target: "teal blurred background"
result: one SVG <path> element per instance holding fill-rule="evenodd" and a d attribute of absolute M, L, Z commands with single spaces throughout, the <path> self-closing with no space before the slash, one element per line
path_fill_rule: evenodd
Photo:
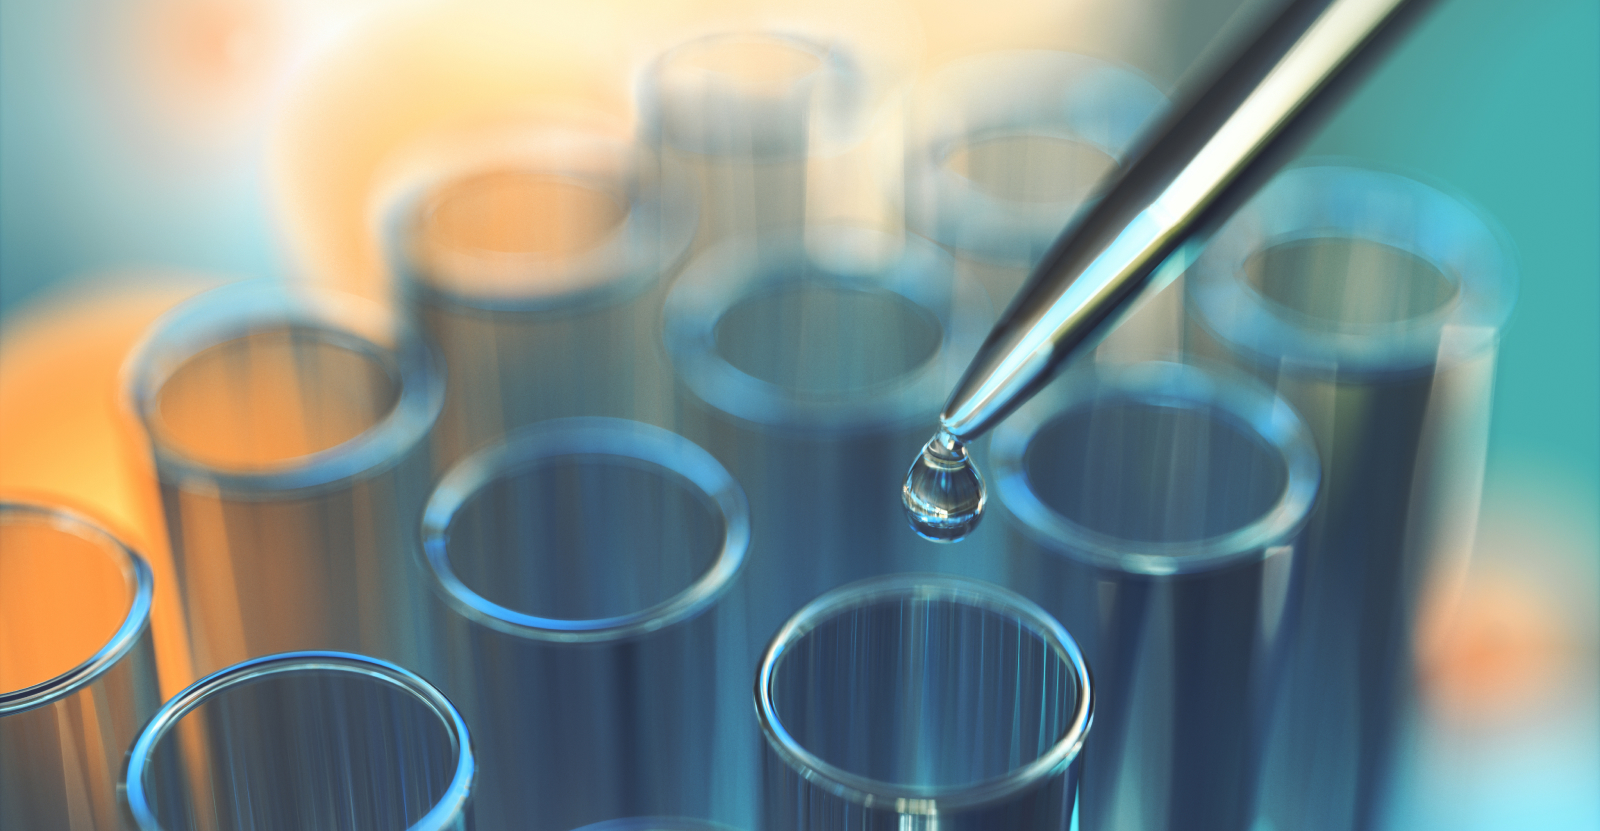
<path fill-rule="evenodd" d="M 1415 174 L 1466 197 L 1497 219 L 1514 245 L 1521 270 L 1521 295 L 1501 348 L 1480 538 L 1463 614 L 1481 613 L 1473 639 L 1440 683 L 1469 686 L 1496 673 L 1530 676 L 1478 698 L 1436 699 L 1419 717 L 1396 826 L 1415 829 L 1600 828 L 1600 422 L 1600 3 L 1590 0 L 1507 3 L 1496 0 L 1445 0 L 1332 121 L 1306 154 L 1342 156 Z M 292 270 L 270 200 L 264 157 L 275 82 L 269 70 L 252 62 L 251 43 L 224 42 L 219 59 L 230 73 L 221 88 L 197 87 L 203 106 L 144 113 L 138 78 L 124 71 L 121 38 L 189 3 L 128 0 L 0 0 L 0 322 L 9 325 L 59 288 L 87 275 L 189 272 L 265 277 Z M 1160 83 L 1171 84 L 1234 13 L 1236 3 L 1202 0 L 1192 3 L 1131 3 L 1101 53 L 1135 65 Z M 27 442 L 26 436 L 0 434 L 0 442 Z M 987 13 L 1006 14 L 1008 3 L 996 2 Z M 924 16 L 946 13 L 931 1 Z"/>

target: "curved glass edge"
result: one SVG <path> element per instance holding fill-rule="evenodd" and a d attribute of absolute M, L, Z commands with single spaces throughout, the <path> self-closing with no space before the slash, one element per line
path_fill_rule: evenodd
<path fill-rule="evenodd" d="M 466 723 L 451 702 L 426 680 L 395 664 L 362 655 L 327 651 L 308 651 L 277 654 L 245 661 L 196 681 L 164 704 L 139 735 L 126 757 L 120 789 L 139 831 L 163 831 L 145 793 L 145 779 L 154 750 L 184 716 L 225 691 L 265 677 L 302 672 L 335 672 L 363 676 L 397 687 L 424 703 L 444 724 L 456 757 L 451 781 L 432 808 L 406 831 L 450 831 L 465 815 L 472 796 L 477 764 Z"/>
<path fill-rule="evenodd" d="M 644 65 L 635 83 L 640 138 L 651 146 L 704 156 L 748 155 L 751 148 L 743 144 L 730 145 L 724 130 L 707 128 L 708 113 L 697 111 L 686 118 L 674 112 L 670 100 L 683 93 L 670 89 L 668 74 L 673 65 L 687 52 L 721 40 L 746 39 L 769 39 L 817 58 L 820 66 L 796 81 L 795 87 L 810 84 L 803 103 L 811 122 L 805 139 L 822 139 L 819 147 L 805 141 L 795 146 L 787 135 L 749 135 L 750 142 L 766 147 L 751 160 L 778 161 L 828 155 L 845 149 L 862 138 L 869 116 L 860 103 L 874 95 L 872 74 L 863 66 L 853 48 L 839 40 L 777 29 L 749 31 L 729 31 L 707 34 L 669 48 Z M 737 102 L 739 92 L 733 88 L 718 90 L 720 103 Z M 702 108 L 709 96 L 700 90 L 685 99 Z M 710 73 L 701 69 L 698 74 L 709 77 Z M 751 128 L 758 129 L 765 125 L 754 123 Z"/>
<path fill-rule="evenodd" d="M 1091 674 L 1076 642 L 1059 622 L 1032 601 L 1003 587 L 974 579 L 940 574 L 906 573 L 866 579 L 829 591 L 806 604 L 782 626 L 764 653 L 755 684 L 756 711 L 766 743 L 806 782 L 866 808 L 893 805 L 902 813 L 935 813 L 990 805 L 1064 773 L 1076 761 L 1092 723 L 1094 706 Z M 854 774 L 819 758 L 799 743 L 781 724 L 772 695 L 773 677 L 788 648 L 824 621 L 854 609 L 901 600 L 935 600 L 990 610 L 1019 621 L 1073 668 L 1076 697 L 1073 716 L 1064 734 L 1048 751 L 1027 764 L 989 780 L 954 787 L 916 786 L 885 782 Z"/>
<path fill-rule="evenodd" d="M 931 242 L 907 235 L 899 255 L 887 265 L 860 270 L 838 267 L 813 253 L 879 250 L 888 236 L 880 230 L 858 225 L 825 224 L 762 239 L 736 238 L 719 243 L 691 260 L 670 289 L 663 308 L 663 341 L 679 377 L 694 395 L 711 407 L 746 421 L 802 433 L 873 429 L 923 419 L 938 409 L 986 334 L 994 316 L 982 287 L 955 272 L 952 259 Z M 741 302 L 794 278 L 824 285 L 884 291 L 897 295 L 937 321 L 941 331 L 938 348 L 924 363 L 904 375 L 846 398 L 823 400 L 805 398 L 737 369 L 717 352 L 715 333 L 722 316 Z M 796 275 L 795 262 L 806 263 L 805 273 Z"/>
<path fill-rule="evenodd" d="M 1404 175 L 1315 159 L 1280 173 L 1222 226 L 1186 273 L 1186 303 L 1193 317 L 1214 337 L 1260 362 L 1293 364 L 1298 371 L 1373 376 L 1408 375 L 1466 362 L 1497 345 L 1500 332 L 1514 307 L 1519 282 L 1506 233 L 1469 201 Z M 1456 298 L 1442 310 L 1416 318 L 1340 332 L 1306 329 L 1242 280 L 1245 262 L 1255 253 L 1283 243 L 1317 238 L 1355 238 L 1394 247 L 1430 263 L 1457 286 Z"/>
<path fill-rule="evenodd" d="M 1072 371 L 998 427 L 990 445 L 997 497 L 1030 536 L 1054 551 L 1104 569 L 1151 576 L 1193 574 L 1271 556 L 1305 526 L 1320 488 L 1321 462 L 1309 430 L 1298 414 L 1269 388 L 1242 373 L 1216 367 L 1160 361 L 1093 365 Z M 1280 455 L 1287 475 L 1283 491 L 1269 509 L 1247 525 L 1218 536 L 1190 541 L 1132 541 L 1093 531 L 1056 512 L 1039 499 L 1028 480 L 1024 462 L 1029 444 L 1041 429 L 1063 413 L 1113 399 L 1173 407 L 1204 407 L 1212 415 L 1221 415 Z"/>
<path fill-rule="evenodd" d="M 45 681 L 14 691 L 0 691 L 0 717 L 61 701 L 102 676 L 128 654 L 149 629 L 153 594 L 153 575 L 146 561 L 135 551 L 89 519 L 67 508 L 12 501 L 0 501 L 0 524 L 15 514 L 46 520 L 58 530 L 94 541 L 103 549 L 120 559 L 118 564 L 131 590 L 129 609 L 123 621 L 107 642 L 86 660 L 66 672 Z"/>
<path fill-rule="evenodd" d="M 423 565 L 433 590 L 456 612 L 472 622 L 515 637 L 558 643 L 609 642 L 636 637 L 696 617 L 727 591 L 744 564 L 750 540 L 749 505 L 743 490 L 715 458 L 691 441 L 654 425 L 603 416 L 547 420 L 521 429 L 468 455 L 445 473 L 424 507 L 421 532 Z M 685 590 L 651 607 L 625 615 L 585 620 L 565 620 L 528 615 L 488 601 L 457 578 L 449 562 L 449 529 L 458 511 L 492 480 L 537 461 L 575 455 L 612 456 L 644 462 L 686 480 L 723 524 L 722 543 L 711 566 Z"/>
<path fill-rule="evenodd" d="M 1024 134 L 1059 138 L 1091 146 L 1121 165 L 1132 150 L 1144 127 L 1166 110 L 1170 101 L 1153 83 L 1133 69 L 1075 53 L 1045 50 L 1012 50 L 959 59 L 934 72 L 913 107 L 914 146 L 907 152 L 906 223 L 911 230 L 965 254 L 994 262 L 1027 266 L 1053 242 L 1072 215 L 1094 200 L 1073 199 L 1042 202 L 1018 202 L 991 195 L 945 166 L 945 160 L 958 147 L 986 139 Z"/>
<path fill-rule="evenodd" d="M 577 313 L 620 303 L 644 293 L 679 265 L 687 255 L 699 224 L 699 192 L 687 173 L 668 166 L 654 166 L 660 178 L 645 186 L 641 176 L 643 147 L 614 140 L 599 134 L 549 131 L 530 137 L 529 141 L 580 141 L 608 147 L 619 159 L 621 195 L 628 203 L 621 225 L 596 247 L 575 256 L 562 270 L 601 274 L 606 277 L 572 292 L 537 295 L 474 294 L 446 288 L 427 278 L 405 242 L 435 192 L 458 178 L 490 170 L 512 170 L 557 176 L 583 186 L 593 186 L 598 177 L 594 172 L 570 169 L 553 159 L 480 160 L 474 168 L 444 170 L 422 182 L 412 184 L 391 201 L 380 222 L 387 259 L 408 302 L 427 302 L 483 313 Z"/>
<path fill-rule="evenodd" d="M 137 417 L 146 435 L 160 476 L 181 485 L 214 488 L 238 499 L 275 499 L 297 497 L 361 476 L 382 473 L 426 440 L 444 405 L 444 368 L 436 352 L 404 318 L 364 298 L 306 284 L 274 280 L 250 280 L 210 289 L 180 304 L 156 320 L 122 365 L 120 383 L 123 406 Z M 183 364 L 204 350 L 262 328 L 294 326 L 323 330 L 331 341 L 352 345 L 388 372 L 400 391 L 393 407 L 374 426 L 339 445 L 258 470 L 227 469 L 201 462 L 164 443 L 153 426 L 161 388 Z"/>

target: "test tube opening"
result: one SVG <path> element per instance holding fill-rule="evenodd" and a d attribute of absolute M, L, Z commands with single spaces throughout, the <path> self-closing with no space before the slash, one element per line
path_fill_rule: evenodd
<path fill-rule="evenodd" d="M 884 799 L 930 799 L 938 809 L 986 804 L 1062 772 L 1076 755 L 1089 722 L 1090 696 L 1087 674 L 1076 646 L 1057 623 L 1030 602 L 999 588 L 969 580 L 928 575 L 899 575 L 865 581 L 826 594 L 797 613 L 775 638 L 762 663 L 757 685 L 758 709 L 768 743 L 793 770 L 831 790 L 872 806 Z"/>
<path fill-rule="evenodd" d="M 284 492 L 319 486 L 383 469 L 419 445 L 437 417 L 444 398 L 439 365 L 430 348 L 399 319 L 362 299 L 317 289 L 263 280 L 220 287 L 184 303 L 157 322 L 123 367 L 128 404 L 143 422 L 163 481 L 193 478 L 248 492 Z"/>
<path fill-rule="evenodd" d="M 302 463 L 306 457 L 332 449 L 375 427 L 394 409 L 400 395 L 396 368 L 369 344 L 339 332 L 286 325 L 259 329 L 205 349 L 181 364 L 160 388 L 148 422 L 153 436 L 175 451 L 205 465 L 234 470 L 262 470 Z"/>
<path fill-rule="evenodd" d="M 971 182 L 975 188 L 996 199 L 1021 203 L 1081 202 L 1093 195 L 1095 186 L 1118 167 L 1118 161 L 1100 147 L 1069 137 L 1040 132 L 1019 131 L 1012 133 L 979 134 L 946 149 L 942 163 L 948 171 Z"/>
<path fill-rule="evenodd" d="M 1164 362 L 1093 366 L 1065 376 L 1054 390 L 997 433 L 993 446 L 999 495 L 1025 528 L 1057 547 L 1119 572 L 1169 574 L 1209 569 L 1282 543 L 1305 525 L 1322 472 L 1309 432 L 1297 414 L 1265 387 L 1237 373 Z"/>
<path fill-rule="evenodd" d="M 1328 330 L 1361 330 L 1427 317 L 1449 308 L 1459 293 L 1459 278 L 1448 275 L 1442 267 L 1414 253 L 1391 245 L 1358 238 L 1320 236 L 1273 244 L 1251 255 L 1244 263 L 1242 277 L 1250 287 L 1309 327 Z"/>
<path fill-rule="evenodd" d="M 1136 542 L 1189 542 L 1213 538 L 1244 527 L 1267 513 L 1281 499 L 1288 480 L 1288 463 L 1259 438 L 1225 412 L 1203 406 L 1174 406 L 1152 401 L 1115 401 L 1105 405 L 1069 410 L 1042 426 L 1029 445 L 1024 463 L 1028 481 L 1046 506 L 1094 533 Z"/>
<path fill-rule="evenodd" d="M 154 583 L 148 565 L 131 550 L 78 515 L 63 510 L 21 503 L 0 502 L 0 714 L 24 710 L 58 700 L 96 677 L 129 650 L 147 627 Z"/>
<path fill-rule="evenodd" d="M 724 591 L 741 564 L 749 528 L 738 487 L 705 451 L 661 429 L 611 418 L 556 419 L 521 431 L 470 456 L 446 476 L 430 502 L 423 524 L 427 559 L 450 604 L 471 619 L 520 636 L 551 640 L 610 640 L 655 629 L 701 612 Z"/>
<path fill-rule="evenodd" d="M 133 819 L 143 831 L 263 831 L 278 828 L 337 827 L 428 830 L 456 828 L 464 815 L 475 771 L 470 741 L 463 722 L 446 699 L 420 678 L 391 664 L 344 653 L 289 653 L 242 663 L 201 680 L 163 706 L 130 751 L 125 783 Z"/>
<path fill-rule="evenodd" d="M 944 334 L 937 316 L 902 296 L 886 290 L 799 279 L 736 301 L 714 324 L 716 352 L 734 368 L 796 396 L 822 399 L 858 396 L 912 374 L 935 357 Z"/>

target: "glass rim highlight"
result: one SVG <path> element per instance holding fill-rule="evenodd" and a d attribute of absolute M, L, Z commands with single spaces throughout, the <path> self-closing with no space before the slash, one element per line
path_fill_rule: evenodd
<path fill-rule="evenodd" d="M 445 473 L 426 503 L 421 522 L 423 566 L 431 587 L 453 610 L 472 622 L 515 637 L 552 642 L 609 642 L 642 635 L 699 615 L 726 592 L 744 564 L 750 539 L 749 505 L 741 487 L 711 454 L 685 438 L 653 425 L 606 417 L 579 417 L 544 421 L 517 430 L 505 438 L 474 451 Z M 449 532 L 458 512 L 478 493 L 495 480 L 549 458 L 609 456 L 643 462 L 688 482 L 710 514 L 723 521 L 722 541 L 709 567 L 688 587 L 661 602 L 627 614 L 595 619 L 559 619 L 526 614 L 491 602 L 462 582 L 450 565 Z"/>
<path fill-rule="evenodd" d="M 1290 539 L 1308 520 L 1320 487 L 1322 465 L 1309 429 L 1294 410 L 1262 384 L 1223 368 L 1162 361 L 1091 365 L 1069 372 L 1054 383 L 1058 385 L 1001 423 L 993 435 L 990 454 L 995 471 L 995 495 L 1027 533 L 1060 554 L 1111 570 L 1154 576 L 1197 573 L 1275 554 L 1275 547 Z M 1031 443 L 1041 429 L 1063 414 L 1111 401 L 1162 407 L 1211 408 L 1211 418 L 1219 414 L 1282 460 L 1286 475 L 1283 490 L 1268 509 L 1249 523 L 1222 534 L 1194 540 L 1158 541 L 1127 540 L 1082 526 L 1043 503 L 1028 480 L 1025 461 Z"/>
<path fill-rule="evenodd" d="M 401 689 L 426 705 L 442 721 L 456 756 L 450 783 L 425 815 L 406 831 L 447 831 L 464 812 L 471 797 L 476 764 L 466 723 L 449 700 L 432 685 L 406 669 L 385 661 L 356 654 L 326 651 L 308 651 L 277 654 L 248 660 L 202 678 L 166 702 L 142 730 L 126 758 L 122 780 L 125 800 L 137 827 L 145 831 L 164 831 L 146 798 L 144 780 L 150 760 L 158 744 L 167 737 L 181 719 L 211 699 L 234 688 L 262 678 L 308 671 L 332 672 L 360 676 Z"/>
<path fill-rule="evenodd" d="M 686 173 L 669 166 L 656 166 L 661 178 L 647 187 L 640 187 L 641 162 L 649 148 L 607 134 L 568 127 L 549 125 L 518 132 L 519 145 L 509 149 L 497 147 L 486 157 L 469 154 L 469 163 L 446 160 L 417 180 L 398 187 L 383 220 L 388 255 L 402 289 L 428 301 L 485 313 L 578 312 L 620 302 L 646 291 L 660 275 L 673 271 L 687 256 L 699 222 L 699 195 Z M 609 229 L 590 248 L 558 255 L 527 253 L 485 252 L 484 257 L 502 267 L 511 262 L 535 275 L 549 272 L 558 260 L 560 271 L 598 275 L 569 290 L 549 292 L 471 291 L 447 284 L 429 275 L 405 241 L 432 211 L 437 197 L 452 186 L 478 176 L 496 173 L 541 176 L 602 193 L 619 201 L 624 209 L 619 224 Z M 527 280 L 535 288 L 538 276 Z"/>
<path fill-rule="evenodd" d="M 1186 273 L 1186 303 L 1208 334 L 1261 360 L 1293 362 L 1302 371 L 1372 375 L 1412 374 L 1469 360 L 1495 344 L 1515 302 L 1519 282 L 1505 233 L 1470 202 L 1405 175 L 1350 165 L 1337 159 L 1318 159 L 1287 169 L 1269 182 L 1215 234 Z M 1287 243 L 1343 239 L 1360 240 L 1395 248 L 1437 269 L 1457 291 L 1442 307 L 1417 316 L 1338 331 L 1299 325 L 1287 309 L 1260 294 L 1245 277 L 1247 262 L 1256 254 Z"/>
<path fill-rule="evenodd" d="M 155 322 L 125 360 L 120 379 L 124 406 L 137 417 L 147 436 L 160 473 L 177 477 L 180 485 L 223 488 L 235 497 L 284 498 L 331 486 L 360 475 L 385 469 L 424 441 L 444 404 L 442 364 L 427 343 L 401 316 L 363 298 L 303 283 L 261 279 L 228 284 L 200 293 L 169 310 Z M 256 469 L 223 467 L 194 458 L 166 441 L 160 428 L 159 399 L 164 385 L 187 363 L 207 349 L 275 328 L 312 330 L 327 343 L 354 351 L 383 370 L 398 391 L 394 404 L 373 425 L 340 444 Z"/>
<path fill-rule="evenodd" d="M 5 523 L 15 516 L 43 521 L 56 530 L 83 538 L 115 557 L 130 590 L 129 608 L 122 622 L 105 644 L 76 666 L 50 679 L 16 690 L 0 691 L 0 717 L 61 701 L 102 676 L 136 645 L 150 625 L 154 583 L 152 571 L 147 563 L 137 552 L 93 521 L 71 509 L 0 497 L 0 523 Z"/>
<path fill-rule="evenodd" d="M 1008 589 L 968 578 L 937 574 L 906 573 L 866 579 L 826 592 L 805 605 L 780 628 L 763 654 L 754 689 L 757 714 L 766 744 L 806 780 L 862 807 L 889 807 L 906 814 L 936 814 L 941 811 L 980 806 L 998 801 L 1060 773 L 1077 758 L 1092 722 L 1094 705 L 1090 672 L 1077 645 L 1065 628 L 1035 603 Z M 783 726 L 772 698 L 774 674 L 790 648 L 825 620 L 854 609 L 907 599 L 937 600 L 980 608 L 1012 618 L 1032 633 L 1072 669 L 1075 685 L 1074 714 L 1063 735 L 1044 753 L 1027 763 L 988 780 L 956 786 L 919 786 L 887 782 L 856 774 L 825 761 L 800 744 Z"/>
<path fill-rule="evenodd" d="M 835 266 L 810 252 L 833 247 L 846 252 L 887 242 L 889 234 L 864 225 L 839 223 L 813 225 L 758 240 L 738 237 L 720 242 L 691 260 L 667 294 L 662 315 L 665 346 L 682 382 L 704 403 L 740 419 L 802 433 L 872 428 L 924 418 L 938 407 L 987 332 L 990 321 L 982 289 L 954 271 L 953 261 L 936 244 L 908 233 L 893 260 L 855 273 Z M 742 371 L 720 354 L 715 332 L 722 317 L 739 304 L 785 285 L 784 277 L 794 275 L 796 261 L 806 263 L 805 275 L 787 284 L 887 292 L 906 302 L 939 324 L 939 340 L 933 353 L 919 365 L 887 381 L 829 400 L 806 397 Z"/>
<path fill-rule="evenodd" d="M 1026 135 L 1063 140 L 1098 151 L 1118 165 L 1124 162 L 1142 128 L 1169 104 L 1165 94 L 1135 69 L 1099 58 L 1067 51 L 1017 48 L 954 59 L 933 72 L 916 104 L 917 146 L 908 153 L 907 189 L 925 188 L 928 192 L 907 197 L 907 226 L 965 254 L 1000 263 L 1013 263 L 1016 251 L 1051 242 L 1060 231 L 1063 211 L 1082 201 L 1077 197 L 1021 203 L 989 193 L 975 182 L 948 169 L 947 162 L 957 150 L 997 138 Z M 994 89 L 1027 90 L 1008 94 L 1009 107 L 992 95 Z M 1035 93 L 1041 74 L 1049 74 L 1048 94 Z M 982 109 L 974 116 L 972 97 L 983 97 Z M 944 206 L 929 212 L 925 203 L 929 201 Z M 1114 84 L 1116 95 L 1098 88 Z"/>

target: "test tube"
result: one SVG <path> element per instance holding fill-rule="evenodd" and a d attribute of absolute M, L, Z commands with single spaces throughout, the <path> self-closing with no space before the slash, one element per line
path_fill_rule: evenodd
<path fill-rule="evenodd" d="M 387 228 L 389 254 L 409 311 L 440 351 L 448 372 L 446 401 L 435 436 L 436 467 L 441 470 L 472 449 L 536 420 L 583 415 L 615 416 L 664 423 L 670 415 L 670 385 L 661 353 L 657 320 L 665 278 L 685 256 L 697 225 L 697 185 L 673 168 L 659 169 L 632 144 L 597 132 L 547 125 L 462 148 L 458 157 L 426 170 L 426 180 L 409 185 L 390 207 Z"/>
<path fill-rule="evenodd" d="M 130 818 L 139 831 L 267 831 L 271 829 L 358 829 L 374 831 L 471 831 L 476 760 L 466 725 L 448 699 L 421 678 L 393 664 L 358 655 L 334 652 L 299 652 L 253 659 L 203 678 L 167 702 L 142 731 L 128 753 L 122 782 Z"/>
<path fill-rule="evenodd" d="M 1085 748 L 1081 828 L 1139 831 L 1249 831 L 1267 723 L 1293 613 L 1289 593 L 1297 541 L 1317 493 L 1319 466 L 1313 441 L 1300 419 L 1266 387 L 1248 378 L 1164 361 L 1134 364 L 1093 364 L 1070 373 L 998 429 L 991 446 L 997 500 L 1007 515 L 1013 579 L 1076 634 L 1095 673 L 1098 723 Z"/>
<path fill-rule="evenodd" d="M 904 574 L 865 580 L 828 592 L 805 606 L 778 631 L 761 663 L 756 685 L 756 709 L 766 741 L 763 827 L 777 831 L 850 831 L 870 829 L 1068 831 L 1078 791 L 1079 751 L 1101 697 L 1072 638 L 1053 617 L 1025 598 L 994 585 L 964 578 L 926 574 Z"/>
<path fill-rule="evenodd" d="M 756 650 L 803 603 L 829 589 L 863 577 L 905 570 L 951 570 L 979 578 L 991 574 L 987 558 L 921 540 L 907 529 L 899 496 L 907 458 L 913 458 L 934 428 L 934 414 L 992 321 L 981 288 L 952 274 L 949 257 L 928 241 L 850 225 L 817 225 L 779 238 L 729 240 L 692 260 L 669 293 L 664 310 L 664 335 L 679 384 L 680 429 L 715 455 L 744 486 L 751 504 L 754 540 L 747 582 Z"/>
<path fill-rule="evenodd" d="M 951 62 L 930 75 L 912 106 L 907 149 L 905 210 L 907 228 L 943 245 L 955 255 L 958 269 L 983 283 L 997 309 L 1008 305 L 1031 269 L 1080 207 L 1092 200 L 1107 176 L 1115 171 L 1131 149 L 1143 126 L 1166 108 L 1167 100 L 1150 82 L 1133 71 L 1082 55 L 1042 50 L 988 52 Z"/>
<path fill-rule="evenodd" d="M 1275 731 L 1265 786 L 1266 828 L 1344 829 L 1372 828 L 1383 812 L 1401 719 L 1411 702 L 1413 644 L 1421 589 L 1463 562 L 1472 545 L 1486 450 L 1490 396 L 1498 335 L 1514 301 L 1515 279 L 1506 249 L 1487 221 L 1458 199 L 1396 174 L 1321 163 L 1287 171 L 1271 182 L 1215 236 L 1186 276 L 1190 346 L 1262 376 L 1305 417 L 1324 461 L 1323 498 L 1309 525 L 1303 553 L 1302 627 L 1295 639 L 1287 700 Z"/>
<path fill-rule="evenodd" d="M 112 831 L 123 828 L 115 785 L 124 751 L 160 702 L 149 621 L 154 583 L 149 567 L 134 551 L 84 517 L 61 507 L 7 500 L 0 503 L 0 828 Z"/>
<path fill-rule="evenodd" d="M 655 814 L 712 817 L 741 810 L 752 789 L 756 747 L 743 703 L 748 677 L 732 678 L 728 656 L 743 653 L 723 642 L 744 628 L 729 590 L 741 571 L 749 539 L 748 509 L 739 486 L 710 455 L 681 437 L 649 425 L 603 417 L 543 421 L 470 454 L 444 476 L 428 503 L 423 521 L 423 549 L 433 586 L 447 606 L 453 663 L 446 689 L 461 705 L 480 740 L 484 771 L 477 812 L 485 827 L 560 831 L 607 818 Z"/>
<path fill-rule="evenodd" d="M 360 650 L 426 672 L 433 656 L 426 590 L 406 554 L 426 492 L 430 467 L 427 440 L 444 398 L 441 370 L 432 351 L 399 319 L 363 300 L 302 285 L 262 281 L 232 284 L 198 295 L 160 318 L 123 367 L 126 401 L 149 438 L 197 674 L 206 674 L 249 658 L 302 649 Z"/>
<path fill-rule="evenodd" d="M 853 132 L 861 113 L 862 70 L 852 52 L 837 40 L 780 31 L 723 32 L 699 37 L 667 50 L 646 67 L 639 81 L 640 128 L 645 142 L 657 150 L 663 167 L 681 169 L 701 185 L 702 216 L 697 249 L 733 235 L 755 235 L 804 223 L 807 212 L 808 159 L 819 141 L 834 141 Z"/>

